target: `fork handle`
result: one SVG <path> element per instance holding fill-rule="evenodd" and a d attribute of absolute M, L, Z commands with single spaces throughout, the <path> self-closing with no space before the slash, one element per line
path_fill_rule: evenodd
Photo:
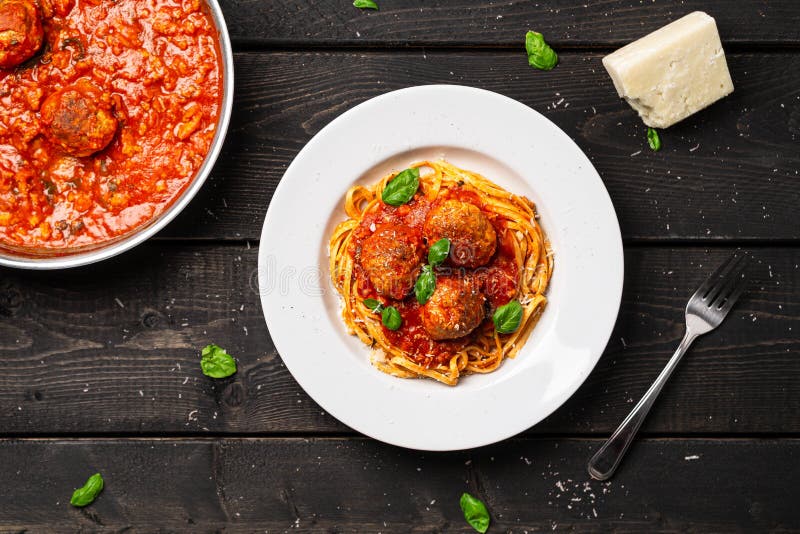
<path fill-rule="evenodd" d="M 612 435 L 589 461 L 588 470 L 591 477 L 600 480 L 607 480 L 613 475 L 655 401 L 672 373 L 691 344 L 698 335 L 687 329 L 683 339 L 672 357 L 654 382 L 629 414 Z"/>

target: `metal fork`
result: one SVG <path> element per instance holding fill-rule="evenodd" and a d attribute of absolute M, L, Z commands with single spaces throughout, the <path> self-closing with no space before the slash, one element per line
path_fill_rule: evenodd
<path fill-rule="evenodd" d="M 607 480 L 612 476 L 662 389 L 693 341 L 699 336 L 707 333 L 720 325 L 744 290 L 746 285 L 745 269 L 747 262 L 747 256 L 738 250 L 706 280 L 690 298 L 685 310 L 686 332 L 676 351 L 656 380 L 626 418 L 608 440 L 588 462 L 588 471 L 592 478 L 599 480 Z"/>

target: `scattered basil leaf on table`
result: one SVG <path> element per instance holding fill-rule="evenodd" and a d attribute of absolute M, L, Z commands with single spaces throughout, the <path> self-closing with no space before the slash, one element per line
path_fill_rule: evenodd
<path fill-rule="evenodd" d="M 384 326 L 390 330 L 394 331 L 400 328 L 402 323 L 402 319 L 399 312 L 394 306 L 389 306 L 384 308 L 382 312 L 382 322 Z"/>
<path fill-rule="evenodd" d="M 460 506 L 463 512 L 465 520 L 478 532 L 485 533 L 489 527 L 490 519 L 488 511 L 483 502 L 467 493 L 461 495 Z"/>
<path fill-rule="evenodd" d="M 377 4 L 372 0 L 354 0 L 353 5 L 358 8 L 363 9 L 371 9 L 378 10 L 379 8 Z"/>
<path fill-rule="evenodd" d="M 428 254 L 428 261 L 431 266 L 435 267 L 443 263 L 446 259 L 449 253 L 451 245 L 450 240 L 446 238 L 442 238 L 434 243 L 431 247 Z"/>
<path fill-rule="evenodd" d="M 100 473 L 96 473 L 90 477 L 82 487 L 77 489 L 74 491 L 70 500 L 70 504 L 76 507 L 84 507 L 92 503 L 97 497 L 104 487 L 104 481 Z"/>
<path fill-rule="evenodd" d="M 409 168 L 401 172 L 396 176 L 387 184 L 382 193 L 382 199 L 384 203 L 396 207 L 404 204 L 411 200 L 418 189 L 419 185 L 419 169 L 415 168 Z"/>
<path fill-rule="evenodd" d="M 211 344 L 202 349 L 201 368 L 203 373 L 207 376 L 214 378 L 225 378 L 231 376 L 237 371 L 236 362 L 225 350 L 218 346 Z"/>
<path fill-rule="evenodd" d="M 532 31 L 527 31 L 525 43 L 529 65 L 541 70 L 550 70 L 555 67 L 558 62 L 558 57 L 555 51 L 546 43 L 542 34 Z"/>
<path fill-rule="evenodd" d="M 499 307 L 494 313 L 492 318 L 497 332 L 504 334 L 512 333 L 518 329 L 522 320 L 523 312 L 521 304 L 517 300 L 513 300 L 507 304 Z"/>
<path fill-rule="evenodd" d="M 416 298 L 420 305 L 424 305 L 430 298 L 434 292 L 436 287 L 436 277 L 432 267 L 429 265 L 424 265 L 422 271 L 415 284 L 414 290 Z"/>
<path fill-rule="evenodd" d="M 366 307 L 370 309 L 372 313 L 379 313 L 383 310 L 383 306 L 377 299 L 368 298 L 363 301 L 363 303 Z"/>
<path fill-rule="evenodd" d="M 648 143 L 650 147 L 653 151 L 659 151 L 661 148 L 661 142 L 660 137 L 658 133 L 654 128 L 648 127 L 647 132 L 647 137 Z"/>

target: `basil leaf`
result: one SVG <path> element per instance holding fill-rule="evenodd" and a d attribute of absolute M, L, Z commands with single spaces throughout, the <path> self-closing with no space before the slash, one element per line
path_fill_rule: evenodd
<path fill-rule="evenodd" d="M 379 8 L 377 4 L 372 0 L 355 0 L 353 3 L 354 6 L 361 9 L 371 9 L 378 10 Z"/>
<path fill-rule="evenodd" d="M 104 482 L 101 474 L 96 473 L 87 480 L 83 487 L 79 488 L 74 491 L 70 500 L 70 504 L 76 507 L 83 507 L 91 504 L 102 490 L 104 486 Z"/>
<path fill-rule="evenodd" d="M 424 305 L 430 298 L 434 292 L 436 287 L 436 277 L 432 267 L 429 264 L 422 267 L 422 271 L 415 284 L 414 290 L 416 298 L 420 305 Z"/>
<path fill-rule="evenodd" d="M 490 519 L 488 511 L 483 502 L 467 493 L 463 493 L 460 500 L 460 506 L 463 512 L 465 520 L 478 532 L 482 534 L 486 532 L 490 523 Z"/>
<path fill-rule="evenodd" d="M 382 322 L 384 326 L 390 330 L 394 331 L 400 328 L 402 321 L 400 314 L 396 308 L 392 306 L 388 306 L 382 310 Z"/>
<path fill-rule="evenodd" d="M 648 143 L 650 147 L 653 151 L 659 151 L 661 148 L 661 142 L 660 137 L 658 133 L 654 128 L 648 127 L 647 132 L 647 137 Z"/>
<path fill-rule="evenodd" d="M 517 300 L 513 300 L 507 304 L 498 308 L 494 313 L 492 318 L 497 332 L 504 334 L 512 333 L 518 329 L 522 320 L 523 312 L 521 304 Z"/>
<path fill-rule="evenodd" d="M 207 376 L 214 378 L 225 378 L 234 374 L 237 370 L 236 364 L 235 360 L 220 347 L 216 345 L 211 344 L 202 349 L 202 356 L 200 364 L 203 373 Z"/>
<path fill-rule="evenodd" d="M 442 238 L 434 243 L 431 247 L 428 254 L 428 261 L 431 266 L 436 267 L 445 261 L 449 253 L 451 245 L 450 240 L 446 238 Z"/>
<path fill-rule="evenodd" d="M 556 53 L 545 41 L 541 33 L 531 31 L 527 31 L 525 43 L 529 65 L 541 70 L 550 70 L 555 67 L 558 62 L 558 57 Z"/>
<path fill-rule="evenodd" d="M 396 176 L 387 184 L 382 193 L 382 199 L 384 203 L 396 207 L 404 204 L 411 200 L 418 189 L 419 185 L 419 169 L 415 168 L 409 168 L 401 172 Z"/>
<path fill-rule="evenodd" d="M 377 299 L 368 298 L 363 301 L 363 303 L 366 307 L 370 309 L 372 313 L 379 313 L 383 310 L 383 306 Z"/>

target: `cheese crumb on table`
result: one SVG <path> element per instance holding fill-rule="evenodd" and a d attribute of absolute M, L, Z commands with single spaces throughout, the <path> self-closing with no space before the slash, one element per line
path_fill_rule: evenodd
<path fill-rule="evenodd" d="M 698 11 L 689 14 L 625 46 L 603 58 L 603 64 L 610 75 L 617 91 L 639 114 L 646 125 L 655 128 L 666 128 L 686 118 L 732 92 L 733 86 L 714 18 L 703 12 Z"/>

